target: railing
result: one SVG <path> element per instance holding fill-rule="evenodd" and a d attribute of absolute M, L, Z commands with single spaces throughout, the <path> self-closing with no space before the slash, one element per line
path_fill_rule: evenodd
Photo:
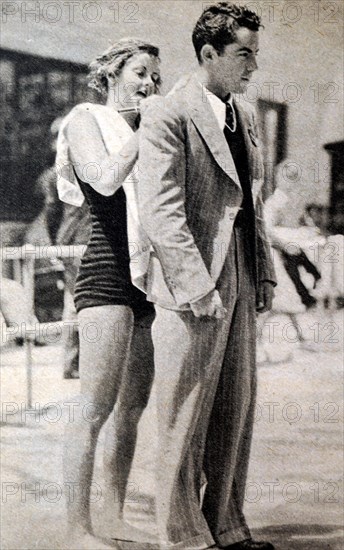
<path fill-rule="evenodd" d="M 27 311 L 28 316 L 34 315 L 35 288 L 35 261 L 39 259 L 71 259 L 81 257 L 85 249 L 85 245 L 59 246 L 42 246 L 27 244 L 20 247 L 4 247 L 0 249 L 1 261 L 12 261 L 14 265 L 13 271 L 15 280 L 23 285 L 28 306 Z M 29 410 L 32 406 L 32 369 L 33 365 L 32 354 L 32 350 L 36 333 L 36 325 L 35 330 L 29 325 L 28 320 L 23 320 L 24 329 L 21 334 L 24 340 L 26 375 L 26 405 Z M 60 326 L 58 321 L 53 323 L 39 323 L 39 333 L 44 332 L 44 328 L 48 326 Z"/>
<path fill-rule="evenodd" d="M 20 247 L 8 247 L 0 248 L 1 261 L 14 261 L 14 279 L 22 283 L 27 293 L 27 298 L 31 306 L 33 313 L 34 307 L 34 265 L 36 260 L 41 259 L 55 259 L 59 258 L 70 259 L 81 257 L 85 249 L 86 245 L 78 245 L 66 246 L 68 245 L 45 246 L 26 244 Z"/>
<path fill-rule="evenodd" d="M 35 260 L 40 259 L 70 259 L 82 257 L 86 245 L 58 246 L 42 246 L 27 244 L 20 247 L 8 247 L 0 248 L 1 261 L 14 261 L 14 275 L 17 281 L 23 284 L 28 302 L 30 313 L 34 315 L 34 306 L 35 290 L 34 286 L 35 274 Z M 329 313 L 336 308 L 335 300 L 338 293 L 335 282 L 338 278 L 338 268 L 343 270 L 343 236 L 339 235 L 327 238 L 323 237 L 317 243 L 303 242 L 297 242 L 306 253 L 310 250 L 315 251 L 317 257 L 315 263 L 319 269 L 322 279 L 316 294 L 318 300 L 329 299 Z M 26 357 L 27 405 L 29 409 L 32 404 L 32 361 L 33 331 L 30 326 L 23 334 Z M 61 323 L 43 323 L 39 325 L 44 331 L 44 326 L 59 326 Z M 293 238 L 291 244 L 296 243 Z"/>

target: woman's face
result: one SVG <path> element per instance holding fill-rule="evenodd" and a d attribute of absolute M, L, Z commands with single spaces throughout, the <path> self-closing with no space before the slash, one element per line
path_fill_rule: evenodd
<path fill-rule="evenodd" d="M 109 77 L 109 85 L 110 93 L 114 93 L 114 99 L 115 103 L 118 108 L 133 107 L 138 105 L 141 100 L 158 91 L 158 87 L 160 80 L 160 74 L 159 61 L 156 57 L 143 52 L 136 54 L 129 59 L 124 66 L 119 76 L 113 80 Z"/>

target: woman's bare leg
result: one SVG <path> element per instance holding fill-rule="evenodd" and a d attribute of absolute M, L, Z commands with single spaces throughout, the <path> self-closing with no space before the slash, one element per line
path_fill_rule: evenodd
<path fill-rule="evenodd" d="M 67 424 L 65 436 L 64 467 L 64 482 L 73 488 L 73 498 L 67 498 L 67 507 L 70 530 L 69 536 L 75 540 L 85 536 L 89 539 L 93 533 L 90 514 L 90 495 L 96 446 L 100 429 L 113 410 L 118 394 L 123 374 L 128 362 L 133 329 L 133 315 L 131 309 L 126 306 L 103 306 L 84 309 L 79 313 L 80 331 L 80 371 L 81 391 L 74 408 L 75 414 L 75 422 Z"/>
<path fill-rule="evenodd" d="M 116 523 L 116 519 L 122 520 L 129 475 L 136 447 L 138 423 L 148 402 L 154 376 L 154 369 L 153 346 L 151 336 L 151 327 L 154 313 L 135 322 L 128 367 L 124 375 L 115 415 L 110 418 L 106 428 L 106 438 L 104 454 L 104 464 L 105 486 L 110 489 L 106 508 L 113 511 L 114 533 L 117 538 L 130 538 L 131 534 L 136 541 L 135 534 L 130 526 L 129 533 L 127 527 L 122 521 Z"/>

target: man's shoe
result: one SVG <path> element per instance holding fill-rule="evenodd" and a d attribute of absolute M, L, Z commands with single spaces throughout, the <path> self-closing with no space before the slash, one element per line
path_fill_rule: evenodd
<path fill-rule="evenodd" d="M 276 548 L 271 544 L 272 543 L 260 541 L 262 542 L 255 541 L 251 539 L 249 539 L 236 543 L 232 545 L 226 546 L 224 550 L 273 550 Z"/>

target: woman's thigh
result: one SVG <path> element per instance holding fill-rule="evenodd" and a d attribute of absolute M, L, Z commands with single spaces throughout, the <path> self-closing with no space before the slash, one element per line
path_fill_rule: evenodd
<path fill-rule="evenodd" d="M 128 363 L 134 323 L 132 310 L 128 306 L 114 305 L 85 308 L 78 313 L 80 342 L 80 356 L 79 363 L 81 387 L 81 393 L 90 397 L 97 402 L 106 400 L 115 402 L 122 377 Z"/>

